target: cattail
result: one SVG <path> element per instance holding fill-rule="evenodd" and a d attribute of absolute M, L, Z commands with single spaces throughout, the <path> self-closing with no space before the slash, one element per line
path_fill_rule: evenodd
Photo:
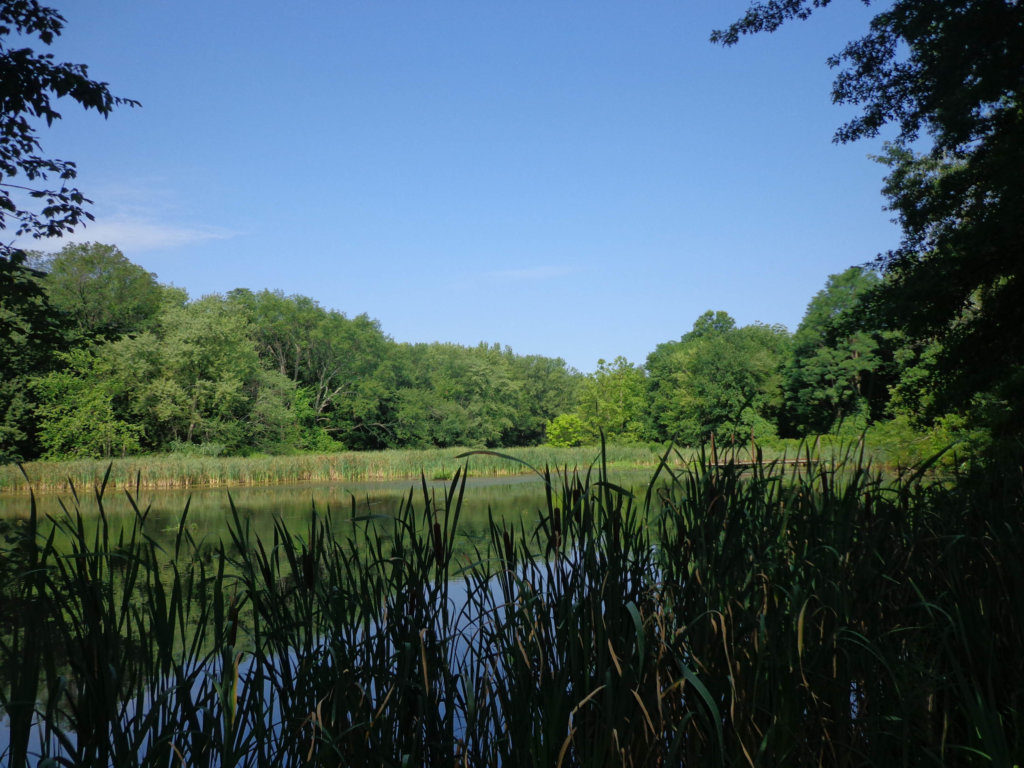
<path fill-rule="evenodd" d="M 302 565 L 303 581 L 306 589 L 311 591 L 315 584 L 315 579 L 316 573 L 314 559 L 311 552 L 305 552 L 302 556 Z"/>
<path fill-rule="evenodd" d="M 438 523 L 434 523 L 433 528 L 433 534 L 434 554 L 435 562 L 442 563 L 445 553 L 444 542 L 442 534 L 441 527 Z"/>
<path fill-rule="evenodd" d="M 508 532 L 503 530 L 502 535 L 504 546 L 506 561 L 513 562 L 515 553 L 512 539 Z"/>

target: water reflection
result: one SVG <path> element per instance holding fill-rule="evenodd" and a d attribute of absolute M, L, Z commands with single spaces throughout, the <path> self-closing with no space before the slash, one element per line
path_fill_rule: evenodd
<path fill-rule="evenodd" d="M 380 482 L 296 484 L 184 490 L 142 490 L 134 501 L 124 491 L 108 492 L 103 499 L 103 511 L 115 532 L 135 517 L 133 503 L 146 512 L 145 534 L 163 545 L 172 547 L 184 509 L 188 506 L 186 525 L 194 539 L 212 543 L 226 539 L 231 503 L 259 538 L 271 540 L 275 518 L 283 520 L 290 530 L 300 531 L 314 508 L 322 515 L 330 511 L 336 529 L 341 530 L 353 516 L 375 515 L 385 526 L 411 492 L 419 503 L 425 490 L 422 481 L 403 480 Z M 488 515 L 531 530 L 545 504 L 545 485 L 536 474 L 511 477 L 472 478 L 467 481 L 459 527 L 460 542 L 471 550 L 473 542 L 482 542 L 488 534 Z M 71 493 L 36 495 L 36 504 L 39 517 L 59 517 L 76 505 Z M 27 517 L 31 506 L 28 495 L 0 495 L 0 521 Z M 98 522 L 99 510 L 93 489 L 78 489 L 77 505 L 87 522 Z M 449 482 L 441 480 L 426 481 L 426 491 L 441 505 Z M 627 482 L 643 483 L 648 477 L 647 471 L 621 474 Z"/>

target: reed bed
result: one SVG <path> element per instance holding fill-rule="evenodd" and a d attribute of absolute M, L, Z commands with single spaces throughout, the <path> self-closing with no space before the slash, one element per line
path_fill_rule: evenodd
<path fill-rule="evenodd" d="M 97 486 L 106 476 L 109 488 L 132 490 L 138 487 L 149 489 L 253 485 L 304 482 L 347 482 L 419 478 L 422 473 L 429 479 L 450 479 L 462 463 L 457 457 L 467 448 L 369 451 L 253 457 L 211 457 L 173 454 L 133 457 L 109 460 L 40 461 L 0 466 L 0 492 L 69 491 L 72 485 L 82 488 Z M 528 471 L 527 466 L 584 466 L 592 463 L 601 450 L 599 446 L 568 448 L 536 446 L 502 449 L 509 458 L 475 463 L 471 469 L 474 476 L 499 476 L 521 474 Z M 607 459 L 615 469 L 652 468 L 658 464 L 661 448 L 643 444 L 607 446 Z"/>
<path fill-rule="evenodd" d="M 790 464 L 700 453 L 689 461 L 669 451 L 639 494 L 618 486 L 604 461 L 582 471 L 544 472 L 548 500 L 535 527 L 491 519 L 489 537 L 469 554 L 455 546 L 466 478 L 457 470 L 443 493 L 412 490 L 397 516 L 382 521 L 358 509 L 313 511 L 303 531 L 277 525 L 267 541 L 254 536 L 237 513 L 227 542 L 193 541 L 183 517 L 174 548 L 158 548 L 145 534 L 145 509 L 130 529 L 115 535 L 104 523 L 90 537 L 73 505 L 58 523 L 73 543 L 58 552 L 53 532 L 42 538 L 34 513 L 8 537 L 0 654 L 0 702 L 9 717 L 10 743 L 0 760 L 16 768 L 48 759 L 59 765 L 246 766 L 312 765 L 729 766 L 1014 765 L 1024 760 L 1024 482 L 1020 463 L 966 471 L 952 483 L 931 481 L 925 467 L 888 479 L 852 455 L 842 461 Z M 346 535 L 333 534 L 330 517 L 346 516 Z"/>

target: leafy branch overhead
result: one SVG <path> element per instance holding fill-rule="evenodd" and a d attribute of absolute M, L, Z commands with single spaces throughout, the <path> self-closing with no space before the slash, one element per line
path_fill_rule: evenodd
<path fill-rule="evenodd" d="M 16 235 L 43 238 L 64 235 L 93 216 L 84 208 L 90 201 L 75 187 L 68 184 L 78 176 L 74 162 L 44 156 L 38 133 L 40 120 L 49 126 L 62 117 L 57 108 L 59 99 L 70 99 L 86 110 L 93 110 L 106 117 L 118 106 L 139 106 L 135 100 L 114 96 L 106 83 L 90 79 L 86 65 L 57 61 L 52 53 L 40 53 L 22 44 L 34 38 L 47 47 L 61 34 L 65 20 L 59 13 L 32 0 L 0 0 L 0 229 L 14 229 Z M 11 257 L 15 249 L 5 243 L 0 243 L 0 256 Z"/>
<path fill-rule="evenodd" d="M 1001 411 L 1005 425 L 1019 424 L 1024 398 L 1024 280 L 1020 274 L 1024 245 L 1024 4 L 1002 0 L 895 0 L 874 16 L 865 35 L 847 44 L 828 64 L 839 71 L 831 91 L 834 102 L 861 107 L 861 113 L 836 130 L 838 143 L 877 136 L 887 125 L 897 130 L 881 159 L 890 169 L 883 191 L 903 235 L 900 246 L 878 258 L 886 277 L 864 302 L 871 316 L 908 335 L 928 359 L 927 374 L 932 416 L 947 409 Z M 711 41 L 732 46 L 742 35 L 774 31 L 789 20 L 805 19 L 832 0 L 770 0 L 753 3 L 742 19 L 712 35 Z"/>

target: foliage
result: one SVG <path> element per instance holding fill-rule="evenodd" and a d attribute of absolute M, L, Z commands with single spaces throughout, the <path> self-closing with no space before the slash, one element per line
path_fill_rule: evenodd
<path fill-rule="evenodd" d="M 112 95 L 107 84 L 90 79 L 85 65 L 56 62 L 51 54 L 36 52 L 26 44 L 34 39 L 46 47 L 63 31 L 64 18 L 55 10 L 32 0 L 0 0 L 0 211 L 0 230 L 13 229 L 15 234 L 38 238 L 60 236 L 91 217 L 84 207 L 89 202 L 79 190 L 68 184 L 78 175 L 74 162 L 44 157 L 38 135 L 40 122 L 50 125 L 61 117 L 55 101 L 62 98 L 107 117 L 117 106 L 137 106 L 137 102 Z M 28 397 L 28 378 L 49 369 L 52 353 L 60 347 L 61 324 L 34 281 L 35 275 L 25 266 L 26 254 L 6 240 L 0 241 L 0 360 L 4 361 L 0 385 L 0 462 L 27 458 L 39 452 L 34 404 Z"/>
<path fill-rule="evenodd" d="M 303 410 L 304 445 L 317 450 L 339 447 L 369 449 L 403 445 L 506 445 L 540 443 L 545 422 L 563 408 L 574 404 L 575 375 L 559 360 L 537 356 L 518 356 L 506 348 L 482 344 L 472 349 L 449 344 L 398 345 L 382 333 L 378 323 L 363 314 L 351 319 L 338 312 L 325 310 L 310 298 L 265 291 L 258 293 L 239 288 L 228 295 L 228 303 L 245 309 L 262 361 L 293 379 L 303 390 L 310 410 Z"/>
<path fill-rule="evenodd" d="M 189 303 L 183 291 L 157 283 L 153 275 L 132 264 L 111 245 L 69 246 L 53 257 L 35 259 L 48 273 L 27 273 L 23 282 L 70 324 L 58 341 L 79 355 L 61 358 L 59 371 L 37 366 L 25 369 L 38 379 L 23 403 L 8 407 L 9 433 L 42 439 L 41 452 L 49 456 L 104 456 L 123 452 L 216 444 L 230 453 L 376 449 L 392 446 L 510 445 L 542 442 L 544 424 L 561 409 L 574 406 L 578 375 L 558 359 L 517 355 L 496 345 L 471 348 L 448 344 L 399 345 L 384 335 L 376 321 L 326 310 L 307 297 L 241 289 Z M 11 316 L 24 325 L 31 314 L 27 305 Z"/>
<path fill-rule="evenodd" d="M 0 415 L 0 450 L 7 459 L 101 457 L 143 452 L 251 454 L 458 446 L 501 447 L 549 443 L 595 443 L 601 434 L 616 443 L 676 439 L 695 446 L 716 432 L 720 440 L 772 442 L 778 433 L 796 436 L 838 425 L 851 434 L 896 413 L 912 414 L 919 399 L 929 396 L 928 356 L 904 343 L 900 335 L 865 322 L 860 299 L 874 279 L 858 269 L 834 277 L 811 303 L 793 344 L 780 326 L 738 326 L 726 312 L 705 312 L 679 340 L 659 345 L 641 368 L 620 357 L 583 377 L 559 359 L 518 355 L 498 345 L 398 344 L 365 314 L 350 318 L 306 297 L 243 289 L 190 301 L 183 290 L 162 284 L 110 245 L 70 245 L 54 256 L 34 258 L 44 273 L 20 264 L 4 272 L 14 289 L 0 316 L 12 376 L 0 381 L 6 407 Z"/>
<path fill-rule="evenodd" d="M 635 443 L 644 439 L 645 392 L 646 386 L 644 369 L 631 363 L 625 357 L 619 356 L 609 363 L 599 358 L 596 371 L 581 381 L 578 393 L 578 405 L 576 413 L 582 422 L 588 435 L 588 442 L 595 442 L 602 433 L 607 440 L 614 442 Z"/>
<path fill-rule="evenodd" d="M 0 380 L 0 463 L 33 457 L 38 451 L 33 403 L 28 387 L 29 378 L 47 371 L 53 362 L 53 355 L 63 344 L 64 329 L 60 318 L 50 306 L 45 293 L 38 284 L 38 273 L 26 266 L 24 254 L 14 254 L 9 258 L 0 257 L 0 359 L 2 366 Z"/>
<path fill-rule="evenodd" d="M 830 66 L 843 67 L 833 85 L 833 101 L 862 106 L 862 112 L 836 131 L 838 142 L 876 136 L 888 124 L 899 131 L 882 158 L 890 168 L 884 192 L 904 234 L 901 246 L 880 259 L 888 278 L 874 290 L 869 311 L 889 328 L 902 330 L 922 349 L 934 344 L 926 371 L 932 396 L 924 403 L 933 417 L 949 410 L 970 411 L 980 402 L 992 413 L 1002 413 L 994 426 L 1017 434 L 1024 421 L 1024 337 L 1015 330 L 1024 327 L 1024 277 L 1020 273 L 1024 233 L 1024 179 L 1018 170 L 1024 166 L 1024 83 L 1018 75 L 1024 66 L 1024 7 L 1020 3 L 983 0 L 896 0 L 873 17 L 867 34 L 830 59 Z M 775 0 L 754 3 L 743 18 L 711 39 L 731 46 L 743 34 L 774 30 L 792 18 L 806 18 L 830 0 Z M 991 407 L 993 399 L 1003 402 L 1003 408 Z"/>
<path fill-rule="evenodd" d="M 290 408 L 295 386 L 286 377 L 262 367 L 249 335 L 245 318 L 214 296 L 184 307 L 169 307 L 164 310 L 154 331 L 130 336 L 71 353 L 63 370 L 52 372 L 36 380 L 41 439 L 49 455 L 102 456 L 123 452 L 101 434 L 128 434 L 119 425 L 129 425 L 134 444 L 124 443 L 126 451 L 140 446 L 161 447 L 176 441 L 187 443 L 222 443 L 232 452 L 270 450 L 296 442 L 298 432 Z"/>
<path fill-rule="evenodd" d="M 592 440 L 592 434 L 578 414 L 562 414 L 549 421 L 546 428 L 547 441 L 551 446 L 562 447 L 569 447 L 581 445 Z"/>
<path fill-rule="evenodd" d="M 518 382 L 518 399 L 514 409 L 513 424 L 506 434 L 505 439 L 509 445 L 535 445 L 544 442 L 548 422 L 575 406 L 578 400 L 581 377 L 579 373 L 568 367 L 563 359 L 546 357 L 538 355 L 514 355 L 507 348 L 503 353 L 508 360 L 513 378 Z"/>
<path fill-rule="evenodd" d="M 99 457 L 122 456 L 138 452 L 144 428 L 128 421 L 115 412 L 114 400 L 121 392 L 121 383 L 107 373 L 111 373 L 108 361 L 100 360 L 87 350 L 76 350 L 65 355 L 63 368 L 36 379 L 32 384 L 38 401 L 39 437 L 48 457 Z"/>
<path fill-rule="evenodd" d="M 306 433 L 304 442 L 324 448 L 333 443 L 349 447 L 378 447 L 387 443 L 380 434 L 388 429 L 382 424 L 383 394 L 380 378 L 387 378 L 386 358 L 390 341 L 381 331 L 378 323 L 365 315 L 349 319 L 344 314 L 323 309 L 317 302 L 302 296 L 285 296 L 280 292 L 265 291 L 254 293 L 246 289 L 237 289 L 228 294 L 228 303 L 242 309 L 248 318 L 257 350 L 265 365 L 292 379 L 303 391 L 309 408 L 303 415 L 301 423 Z"/>
<path fill-rule="evenodd" d="M 406 374 L 401 379 L 395 403 L 395 435 L 404 444 L 416 446 L 436 445 L 441 447 L 462 444 L 494 447 L 502 444 L 502 434 L 514 424 L 514 407 L 518 393 L 507 362 L 500 349 L 481 345 L 474 350 L 449 344 L 400 345 L 398 351 L 401 370 Z"/>
<path fill-rule="evenodd" d="M 790 339 L 784 328 L 776 326 L 753 325 L 738 328 L 727 314 L 708 311 L 695 322 L 693 329 L 678 341 L 661 343 L 648 357 L 649 385 L 649 418 L 653 435 L 660 440 L 674 440 L 686 445 L 698 445 L 715 433 L 720 440 L 771 439 L 775 434 L 775 422 L 782 403 L 781 364 L 788 352 Z"/>
<path fill-rule="evenodd" d="M 1015 153 L 981 158 L 914 156 L 907 150 L 891 147 L 884 159 L 892 169 L 884 191 L 905 232 L 901 247 L 885 257 L 890 279 L 881 285 L 864 310 L 892 327 L 903 329 L 915 343 L 917 375 L 924 396 L 915 400 L 915 407 L 932 420 L 951 410 L 982 418 L 998 431 L 1016 433 L 1024 419 L 1024 341 L 1009 328 L 1024 327 L 1024 295 L 1019 256 L 1024 240 L 1019 210 L 1024 210 L 1024 185 L 1001 164 L 1024 161 L 1018 146 Z M 1024 124 L 1013 139 L 1024 140 Z"/>
<path fill-rule="evenodd" d="M 3 0 L 0 4 L 0 75 L 4 84 L 0 94 L 0 230 L 16 222 L 16 233 L 37 238 L 60 236 L 92 216 L 83 207 L 89 202 L 77 188 L 67 186 L 78 175 L 75 163 L 43 156 L 36 129 L 42 121 L 49 125 L 62 117 L 56 108 L 56 99 L 67 99 L 87 110 L 93 110 L 106 117 L 118 106 L 137 106 L 139 102 L 114 96 L 105 83 L 89 79 L 86 65 L 56 62 L 52 54 L 37 52 L 28 47 L 17 47 L 34 38 L 47 47 L 63 32 L 64 19 L 57 11 L 34 0 Z M 10 259 L 15 249 L 0 242 L 0 259 Z M 38 209 L 19 202 L 27 195 Z M 48 183 L 52 176 L 59 184 Z"/>
<path fill-rule="evenodd" d="M 894 334 L 858 325 L 855 316 L 866 293 L 878 285 L 879 279 L 875 273 L 860 267 L 852 267 L 841 273 L 830 276 L 824 288 L 813 297 L 793 338 L 792 353 L 784 371 L 787 415 L 791 430 L 798 434 L 819 434 L 849 422 L 859 415 L 881 416 L 888 401 L 888 387 L 886 357 L 892 358 L 890 350 L 894 345 Z"/>
<path fill-rule="evenodd" d="M 97 243 L 67 244 L 57 253 L 49 256 L 37 255 L 33 260 L 34 265 L 46 274 L 41 280 L 51 306 L 66 317 L 72 334 L 84 340 L 99 339 L 115 339 L 125 334 L 150 329 L 161 309 L 166 295 L 173 301 L 175 289 L 166 289 L 157 282 L 155 275 L 128 260 L 116 247 Z"/>

